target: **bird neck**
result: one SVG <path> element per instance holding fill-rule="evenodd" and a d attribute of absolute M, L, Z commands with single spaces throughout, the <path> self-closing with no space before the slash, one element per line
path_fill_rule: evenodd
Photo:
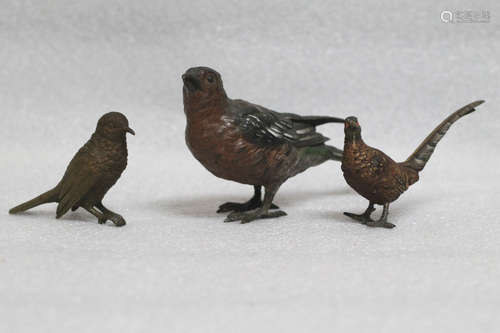
<path fill-rule="evenodd" d="M 345 133 L 345 142 L 362 141 L 361 133 L 362 132 L 358 130 L 356 131 L 349 131 Z"/>
<path fill-rule="evenodd" d="M 357 146 L 364 145 L 364 141 L 362 140 L 361 133 L 359 132 L 351 132 L 345 134 L 344 147 Z"/>
<path fill-rule="evenodd" d="M 228 100 L 226 96 L 221 96 L 221 98 L 213 98 L 209 100 L 201 102 L 197 102 L 185 101 L 184 105 L 184 109 L 188 122 L 204 120 L 209 118 L 216 117 L 221 117 L 224 113 L 227 108 L 228 104 Z"/>
<path fill-rule="evenodd" d="M 93 133 L 91 137 L 91 141 L 95 142 L 97 144 L 111 145 L 116 146 L 120 146 L 124 145 L 126 148 L 126 133 L 124 133 L 118 137 L 115 137 L 111 138 L 102 134 L 97 131 Z"/>

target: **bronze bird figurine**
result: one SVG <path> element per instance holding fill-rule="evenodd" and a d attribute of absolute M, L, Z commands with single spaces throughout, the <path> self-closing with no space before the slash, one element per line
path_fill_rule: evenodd
<path fill-rule="evenodd" d="M 254 186 L 254 196 L 248 202 L 242 203 L 227 202 L 219 207 L 218 212 L 231 212 L 224 222 L 240 221 L 246 223 L 256 219 L 278 217 L 287 214 L 280 210 L 268 211 L 277 207 L 272 204 L 273 199 L 279 188 L 287 179 L 328 160 L 342 160 L 342 150 L 324 144 L 328 139 L 316 131 L 315 126 L 327 123 L 343 123 L 345 119 L 322 116 L 304 116 L 288 113 L 280 113 L 246 101 L 227 97 L 220 74 L 214 70 L 206 67 L 196 67 L 187 70 L 182 77 L 184 83 L 183 90 L 184 109 L 187 119 L 185 135 L 187 146 L 198 161 L 213 174 L 218 177 Z M 261 197 L 261 186 L 265 188 L 264 201 Z"/>
<path fill-rule="evenodd" d="M 102 116 L 99 120 L 95 131 L 87 142 L 76 154 L 71 161 L 61 181 L 52 189 L 27 202 L 12 208 L 8 213 L 13 214 L 22 212 L 42 204 L 58 202 L 56 218 L 60 218 L 70 209 L 77 210 L 80 206 L 98 218 L 98 223 L 103 224 L 109 219 L 117 226 L 122 226 L 127 223 L 122 216 L 111 211 L 102 204 L 102 200 L 106 193 L 117 181 L 126 167 L 128 154 L 127 150 L 126 133 L 136 134 L 129 126 L 127 118 L 119 112 L 110 112 Z"/>
<path fill-rule="evenodd" d="M 365 144 L 361 137 L 361 128 L 356 117 L 348 117 L 345 121 L 345 134 L 344 153 L 341 167 L 346 181 L 354 190 L 369 201 L 369 206 L 363 214 L 344 213 L 344 214 L 371 227 L 394 228 L 394 224 L 387 222 L 389 210 L 389 204 L 394 201 L 413 184 L 419 180 L 419 175 L 432 155 L 437 144 L 447 132 L 453 123 L 462 117 L 474 111 L 476 107 L 485 101 L 477 101 L 467 105 L 453 113 L 434 129 L 406 161 L 397 163 L 381 151 Z M 379 220 L 375 221 L 370 218 L 375 204 L 383 205 L 383 211 Z"/>

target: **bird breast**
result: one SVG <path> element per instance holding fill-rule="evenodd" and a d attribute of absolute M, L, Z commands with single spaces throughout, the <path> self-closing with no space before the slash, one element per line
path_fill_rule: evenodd
<path fill-rule="evenodd" d="M 194 157 L 208 170 L 217 177 L 252 185 L 266 185 L 284 176 L 274 171 L 279 169 L 286 170 L 282 164 L 292 162 L 287 158 L 290 148 L 281 146 L 277 147 L 261 147 L 244 139 L 241 132 L 232 119 L 223 115 L 215 117 L 205 117 L 201 119 L 188 119 L 186 130 L 186 142 Z"/>
<path fill-rule="evenodd" d="M 344 147 L 344 157 L 342 163 L 342 170 L 347 183 L 357 192 L 368 200 L 377 204 L 382 204 L 394 201 L 407 189 L 409 185 L 407 173 L 395 162 L 389 157 L 378 150 L 362 144 Z"/>
<path fill-rule="evenodd" d="M 113 179 L 114 178 L 118 179 L 127 166 L 128 152 L 126 142 L 116 142 L 98 137 L 90 140 L 88 149 L 90 154 L 94 156 L 97 164 L 100 165 L 105 174 L 103 175 L 107 178 Z"/>

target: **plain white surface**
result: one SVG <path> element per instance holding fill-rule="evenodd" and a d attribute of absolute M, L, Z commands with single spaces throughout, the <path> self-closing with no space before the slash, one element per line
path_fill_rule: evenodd
<path fill-rule="evenodd" d="M 333 332 L 418 332 L 497 332 L 500 328 L 500 302 L 499 139 L 500 32 L 497 17 L 500 7 L 496 1 L 466 1 L 406 3 L 385 0 L 377 3 L 318 1 L 303 3 L 296 1 L 191 1 L 184 3 L 161 1 L 0 1 L 0 104 L 1 108 L 0 159 L 0 332 Z M 184 124 L 180 74 L 195 64 L 211 66 L 222 74 L 229 97 L 242 98 L 284 112 L 359 117 L 366 142 L 383 150 L 397 160 L 404 160 L 428 133 L 450 112 L 478 98 L 487 100 L 477 112 L 458 121 L 439 145 L 418 182 L 391 207 L 390 220 L 398 226 L 392 230 L 370 229 L 350 221 L 341 212 L 365 210 L 367 202 L 346 186 L 338 163 L 326 163 L 288 181 L 274 200 L 289 216 L 247 224 L 223 223 L 224 216 L 214 213 L 218 205 L 226 201 L 244 201 L 252 195 L 251 187 L 213 178 L 188 152 L 183 139 Z M 62 220 L 54 220 L 55 205 L 42 206 L 18 216 L 8 216 L 7 209 L 51 187 L 59 180 L 73 154 L 90 136 L 100 115 L 112 109 L 125 113 L 138 136 L 129 138 L 129 166 L 104 203 L 128 219 L 126 228 L 98 225 L 93 217 L 82 211 L 67 214 Z M 443 24 L 439 13 L 444 10 L 490 10 L 490 24 Z M 343 145 L 342 126 L 333 124 L 320 127 L 335 146 Z"/>

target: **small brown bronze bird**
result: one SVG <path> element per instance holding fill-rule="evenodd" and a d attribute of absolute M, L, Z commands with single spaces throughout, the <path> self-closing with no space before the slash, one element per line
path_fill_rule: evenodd
<path fill-rule="evenodd" d="M 123 114 L 116 112 L 110 112 L 102 116 L 99 120 L 95 131 L 87 142 L 76 154 L 71 161 L 61 181 L 52 189 L 27 202 L 13 208 L 8 212 L 12 214 L 24 211 L 45 203 L 58 202 L 56 218 L 60 218 L 70 209 L 75 210 L 81 207 L 97 217 L 100 224 L 110 220 L 117 226 L 122 226 L 127 223 L 122 216 L 109 210 L 102 204 L 102 200 L 106 193 L 117 181 L 127 166 L 127 152 L 126 133 L 136 134 L 129 126 L 127 118 Z"/>
<path fill-rule="evenodd" d="M 365 212 L 361 214 L 345 213 L 343 214 L 372 227 L 394 228 L 394 224 L 387 222 L 390 203 L 394 201 L 413 184 L 419 180 L 419 175 L 430 158 L 437 144 L 447 132 L 453 123 L 462 117 L 474 111 L 476 107 L 485 101 L 477 101 L 467 105 L 453 113 L 434 129 L 406 161 L 398 163 L 382 152 L 365 144 L 361 137 L 361 128 L 356 117 L 348 117 L 345 121 L 345 135 L 344 154 L 342 162 L 342 170 L 346 181 L 354 190 L 364 197 L 369 200 L 369 205 Z M 370 218 L 371 214 L 375 209 L 374 204 L 383 205 L 383 211 L 379 220 L 375 221 Z"/>
<path fill-rule="evenodd" d="M 186 134 L 186 142 L 194 157 L 213 174 L 218 177 L 254 186 L 254 197 L 245 203 L 226 203 L 220 206 L 218 212 L 233 212 L 226 217 L 226 222 L 239 221 L 246 223 L 256 219 L 276 217 L 287 215 L 281 210 L 269 212 L 271 208 L 278 208 L 271 203 L 280 186 L 288 179 L 304 171 L 310 167 L 318 165 L 330 159 L 340 161 L 342 157 L 342 150 L 324 144 L 328 139 L 315 130 L 316 126 L 331 122 L 343 123 L 344 119 L 322 116 L 304 116 L 288 113 L 281 113 L 241 100 L 234 100 L 227 97 L 220 74 L 206 66 L 188 69 L 182 77 L 184 84 L 183 90 L 184 108 L 187 119 Z M 262 185 L 265 189 L 264 202 L 261 198 Z"/>

